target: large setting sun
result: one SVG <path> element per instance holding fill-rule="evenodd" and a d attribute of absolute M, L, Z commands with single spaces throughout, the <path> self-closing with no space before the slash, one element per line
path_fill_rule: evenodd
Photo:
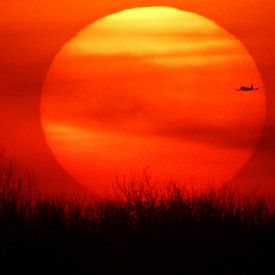
<path fill-rule="evenodd" d="M 214 22 L 197 14 L 167 7 L 150 7 L 125 10 L 105 17 L 87 26 L 66 43 L 54 59 L 45 80 L 41 102 L 41 118 L 44 131 L 48 144 L 56 158 L 66 171 L 81 184 L 94 193 L 102 194 L 110 190 L 116 177 L 123 178 L 142 174 L 145 170 L 158 179 L 177 179 L 199 188 L 211 183 L 218 186 L 233 178 L 236 174 L 250 158 L 260 137 L 265 117 L 265 94 L 262 81 L 256 65 L 246 49 L 235 37 Z M 253 86 L 261 88 L 252 92 L 243 92 L 234 90 L 243 85 L 250 86 L 253 81 Z"/>

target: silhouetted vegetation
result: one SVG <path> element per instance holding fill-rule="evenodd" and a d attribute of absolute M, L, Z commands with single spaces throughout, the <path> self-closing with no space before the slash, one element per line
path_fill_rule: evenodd
<path fill-rule="evenodd" d="M 2 159 L 0 173 L 0 252 L 1 270 L 7 270 L 3 274 L 136 274 L 165 274 L 169 275 L 188 274 L 274 274 L 275 213 L 265 200 L 256 196 L 242 197 L 226 189 L 197 193 L 189 191 L 172 183 L 169 188 L 163 188 L 146 174 L 140 178 L 133 178 L 126 182 L 116 182 L 116 195 L 109 199 L 88 201 L 87 199 L 54 197 L 50 198 L 43 198 L 32 192 L 34 178 L 12 161 Z"/>

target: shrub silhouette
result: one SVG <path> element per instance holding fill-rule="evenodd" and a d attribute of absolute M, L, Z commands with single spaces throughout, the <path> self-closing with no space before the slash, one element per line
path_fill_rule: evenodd
<path fill-rule="evenodd" d="M 14 274 L 20 272 L 32 274 L 173 274 L 272 274 L 273 264 L 275 237 L 275 215 L 264 199 L 256 196 L 243 197 L 227 189 L 196 193 L 171 182 L 170 187 L 166 188 L 146 174 L 142 177 L 134 177 L 128 180 L 117 180 L 114 195 L 100 200 L 91 200 L 80 198 L 53 197 L 43 198 L 31 190 L 36 179 L 13 161 L 8 160 L 2 155 L 0 173 L 0 258 L 2 270 L 7 270 L 5 274 Z"/>

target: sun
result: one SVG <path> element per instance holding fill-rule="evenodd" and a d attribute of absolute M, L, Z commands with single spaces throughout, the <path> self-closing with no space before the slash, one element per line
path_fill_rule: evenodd
<path fill-rule="evenodd" d="M 87 26 L 66 43 L 55 58 L 49 69 L 45 82 L 41 99 L 41 120 L 47 142 L 56 158 L 70 175 L 91 191 L 100 194 L 110 191 L 116 177 L 128 177 L 142 173 L 149 167 L 151 175 L 160 179 L 174 178 L 200 188 L 210 182 L 218 186 L 233 177 L 250 158 L 261 135 L 265 116 L 265 97 L 264 88 L 250 93 L 237 93 L 234 88 L 243 85 L 255 84 L 260 87 L 264 86 L 258 70 L 252 58 L 240 41 L 213 21 L 196 14 L 168 7 L 149 7 L 125 10 L 105 17 Z"/>

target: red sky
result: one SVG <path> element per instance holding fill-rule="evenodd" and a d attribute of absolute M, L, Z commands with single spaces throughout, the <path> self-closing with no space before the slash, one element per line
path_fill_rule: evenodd
<path fill-rule="evenodd" d="M 61 168 L 55 160 L 44 139 L 40 122 L 40 102 L 41 90 L 46 73 L 54 57 L 59 51 L 61 47 L 81 29 L 95 20 L 107 14 L 131 7 L 156 5 L 160 6 L 171 6 L 171 1 L 98 1 L 82 0 L 74 1 L 70 0 L 52 1 L 12 0 L 1 3 L 0 29 L 1 33 L 0 44 L 0 143 L 4 145 L 8 153 L 28 168 L 36 170 L 43 188 L 54 191 L 69 190 L 73 191 L 81 189 Z M 174 0 L 173 6 L 198 13 L 215 21 L 242 41 L 253 57 L 261 73 L 265 85 L 267 101 L 267 120 L 262 139 L 254 155 L 234 181 L 246 182 L 246 186 L 253 186 L 257 184 L 257 188 L 275 193 L 275 171 L 274 167 L 275 159 L 275 82 L 274 78 L 275 72 L 275 27 L 273 23 L 275 12 L 275 4 L 270 0 L 247 0 L 231 1 L 205 0 L 180 1 Z"/>

